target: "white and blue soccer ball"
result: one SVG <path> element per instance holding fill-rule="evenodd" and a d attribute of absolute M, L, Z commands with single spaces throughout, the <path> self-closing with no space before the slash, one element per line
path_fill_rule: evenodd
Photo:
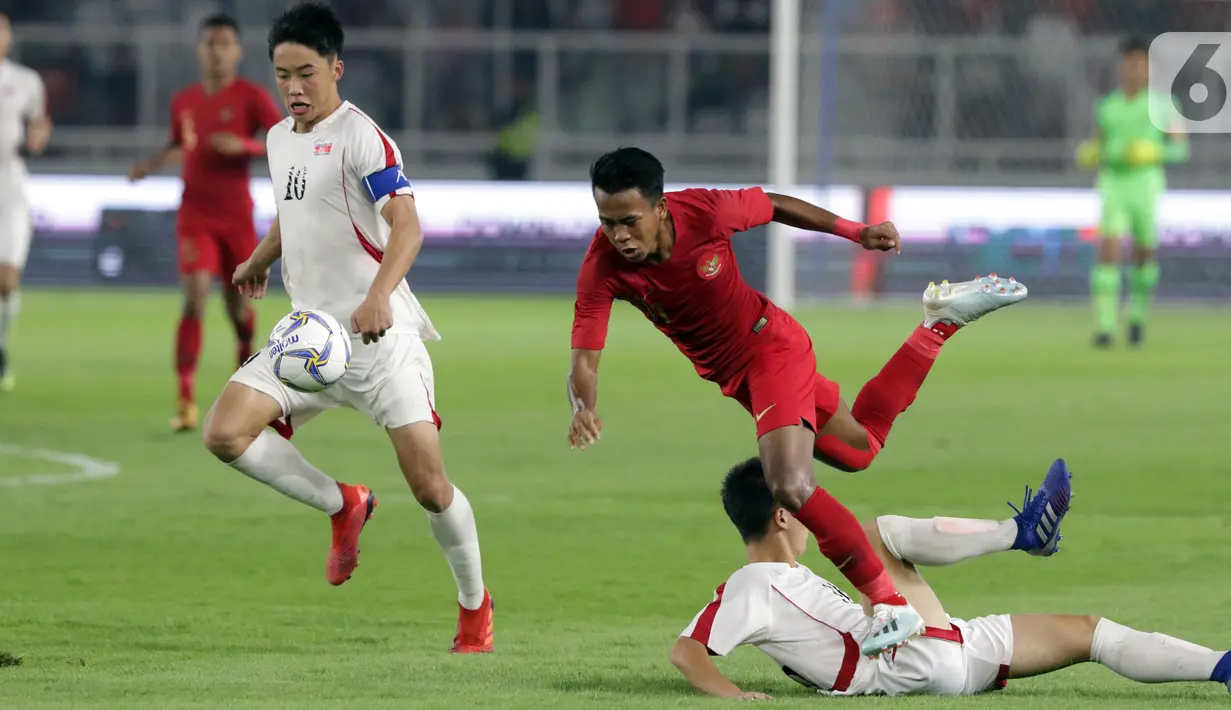
<path fill-rule="evenodd" d="M 319 392 L 336 383 L 346 374 L 350 366 L 351 348 L 349 336 L 339 322 L 332 316 L 321 311 L 303 309 L 292 312 L 279 321 L 270 334 L 267 349 L 268 357 L 275 376 L 286 386 L 300 392 Z"/>

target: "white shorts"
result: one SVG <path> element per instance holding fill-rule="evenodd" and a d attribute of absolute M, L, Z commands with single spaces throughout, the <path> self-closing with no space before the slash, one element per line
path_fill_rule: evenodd
<path fill-rule="evenodd" d="M 32 228 L 29 209 L 23 195 L 14 196 L 0 196 L 0 265 L 12 266 L 20 270 L 25 266 L 31 242 Z"/>
<path fill-rule="evenodd" d="M 393 429 L 419 422 L 433 422 L 439 429 L 441 421 L 435 410 L 434 379 L 431 361 L 423 341 L 418 337 L 406 334 L 390 334 L 371 344 L 365 345 L 358 339 L 352 340 L 351 368 L 342 379 L 322 392 L 304 393 L 286 387 L 275 376 L 265 350 L 259 351 L 229 379 L 272 397 L 281 406 L 282 414 L 279 430 L 288 434 L 322 411 L 338 407 L 348 407 L 364 414 L 381 427 Z"/>
<path fill-rule="evenodd" d="M 872 695 L 896 695 L 919 694 L 943 696 L 974 695 L 1003 688 L 1007 680 L 1013 649 L 1013 634 L 1009 614 L 974 618 L 969 621 L 952 618 L 953 632 L 941 632 L 916 639 L 894 653 L 884 654 L 878 659 L 871 686 L 864 693 Z"/>

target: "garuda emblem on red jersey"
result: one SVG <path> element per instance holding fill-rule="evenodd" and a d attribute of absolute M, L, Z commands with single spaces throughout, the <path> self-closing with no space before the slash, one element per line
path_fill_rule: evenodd
<path fill-rule="evenodd" d="M 714 253 L 710 253 L 705 255 L 698 263 L 697 268 L 698 273 L 702 278 L 711 279 L 717 276 L 720 272 L 723 265 L 720 256 Z"/>

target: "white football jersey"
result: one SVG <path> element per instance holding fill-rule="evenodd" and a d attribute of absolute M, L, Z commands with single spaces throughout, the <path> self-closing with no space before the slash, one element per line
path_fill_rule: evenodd
<path fill-rule="evenodd" d="M 0 62 L 0 170 L 7 172 L 14 169 L 24 171 L 24 164 L 17 152 L 25 140 L 25 129 L 27 122 L 42 118 L 45 114 L 45 94 L 44 85 L 38 73 L 31 69 L 3 58 Z"/>
<path fill-rule="evenodd" d="M 840 589 L 802 565 L 792 566 L 786 563 L 754 563 L 741 568 L 716 590 L 714 600 L 699 613 L 681 635 L 703 643 L 712 655 L 724 656 L 740 645 L 751 644 L 768 655 L 794 680 L 828 694 L 855 694 L 870 681 L 871 663 L 864 663 L 858 643 L 870 630 L 870 621 L 861 606 Z"/>
<path fill-rule="evenodd" d="M 292 116 L 271 128 L 267 135 L 268 159 L 282 238 L 282 271 L 286 288 L 296 309 L 315 309 L 330 313 L 349 330 L 352 315 L 366 296 L 380 266 L 390 231 L 380 211 L 394 195 L 414 195 L 402 169 L 402 160 L 397 146 L 367 115 L 346 101 L 307 133 L 296 133 Z M 404 280 L 391 295 L 394 333 L 408 333 L 431 341 L 441 337 Z"/>

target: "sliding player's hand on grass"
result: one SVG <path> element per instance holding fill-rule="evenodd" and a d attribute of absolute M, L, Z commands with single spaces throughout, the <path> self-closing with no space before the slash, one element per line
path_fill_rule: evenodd
<path fill-rule="evenodd" d="M 602 422 L 593 411 L 587 410 L 576 412 L 572 420 L 569 435 L 570 450 L 585 450 L 588 445 L 592 445 L 597 442 L 601 435 Z"/>

